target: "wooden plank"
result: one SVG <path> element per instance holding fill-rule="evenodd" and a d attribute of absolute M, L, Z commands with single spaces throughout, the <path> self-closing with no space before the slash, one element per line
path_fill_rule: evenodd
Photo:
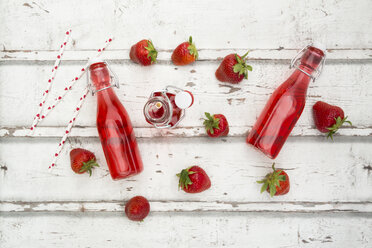
<path fill-rule="evenodd" d="M 135 127 L 135 132 L 138 138 L 165 137 L 206 137 L 207 135 L 203 126 L 199 126 L 195 127 L 181 127 L 167 130 L 152 128 L 154 127 Z M 30 132 L 29 127 L 0 127 L 0 137 L 29 137 L 36 138 L 41 137 L 45 138 L 54 137 L 62 137 L 66 127 L 39 127 L 32 133 Z M 340 136 L 346 136 L 359 137 L 372 136 L 372 127 L 353 127 L 355 128 L 346 127 L 339 130 L 334 136 L 336 139 Z M 296 126 L 290 135 L 294 137 L 305 136 L 321 136 L 325 138 L 326 134 L 320 132 L 316 129 L 308 126 Z M 80 127 L 74 127 L 71 132 L 70 137 L 98 137 L 97 127 Z M 245 137 L 250 129 L 251 130 L 252 126 L 229 126 L 229 137 Z"/>
<path fill-rule="evenodd" d="M 250 49 L 248 48 L 244 50 L 242 49 L 199 49 L 199 61 L 220 61 L 225 56 L 230 53 L 245 54 L 249 49 L 249 60 L 290 60 L 302 49 Z M 57 51 L 33 51 L 29 50 L 27 51 L 13 50 L 9 51 L 5 50 L 0 52 L 0 62 L 27 61 L 54 61 L 57 53 Z M 372 49 L 364 48 L 366 49 L 327 49 L 327 62 L 354 60 L 372 61 Z M 63 57 L 63 61 L 83 61 L 88 59 L 95 54 L 95 50 L 65 50 Z M 104 59 L 110 61 L 129 61 L 129 49 L 111 49 L 109 48 L 100 56 Z M 173 50 L 158 49 L 158 53 L 157 62 L 169 62 Z"/>
<path fill-rule="evenodd" d="M 367 0 L 361 0 L 356 4 L 347 0 L 333 1 L 316 0 L 303 3 L 290 1 L 286 2 L 271 0 L 264 2 L 239 0 L 230 5 L 222 1 L 209 0 L 205 1 L 198 1 L 176 2 L 172 0 L 154 1 L 150 4 L 143 1 L 117 0 L 108 3 L 97 0 L 90 1 L 88 6 L 85 2 L 77 2 L 72 0 L 60 2 L 3 0 L 0 4 L 2 10 L 0 31 L 1 35 L 0 45 L 7 50 L 48 50 L 58 48 L 61 39 L 65 30 L 69 28 L 73 29 L 74 49 L 96 49 L 109 34 L 113 34 L 117 39 L 111 48 L 120 49 L 129 49 L 133 43 L 148 36 L 153 40 L 156 47 L 163 49 L 171 49 L 192 34 L 198 47 L 203 49 L 238 48 L 253 48 L 274 49 L 282 47 L 287 48 L 299 48 L 314 39 L 323 42 L 330 48 L 372 48 L 372 32 L 370 26 L 372 22 L 372 17 L 367 10 L 371 9 L 371 2 Z M 85 15 L 81 14 L 81 10 L 87 10 L 89 14 Z"/>
<path fill-rule="evenodd" d="M 150 203 L 152 212 L 264 212 L 303 213 L 339 212 L 372 213 L 372 202 L 272 202 L 268 201 L 256 202 L 229 202 L 217 201 L 213 202 L 195 201 L 171 201 L 151 201 Z M 0 201 L 0 212 L 124 212 L 125 201 L 50 201 L 34 202 Z"/>
<path fill-rule="evenodd" d="M 372 143 L 367 139 L 339 138 L 334 142 L 321 138 L 290 138 L 275 161 L 278 168 L 286 168 L 291 180 L 291 191 L 287 195 L 271 199 L 267 194 L 259 194 L 260 186 L 255 182 L 265 176 L 271 169 L 272 160 L 266 157 L 245 143 L 243 138 L 229 138 L 212 140 L 207 138 L 169 138 L 138 139 L 145 170 L 138 176 L 124 180 L 112 181 L 108 171 L 99 141 L 95 138 L 71 138 L 62 152 L 57 167 L 53 170 L 47 170 L 58 141 L 52 138 L 34 139 L 12 138 L 0 140 L 0 196 L 0 201 L 21 202 L 64 201 L 125 201 L 135 195 L 143 195 L 155 202 L 161 201 L 182 202 L 186 201 L 207 202 L 236 202 L 246 204 L 261 202 L 306 202 L 334 204 L 337 210 L 337 202 L 348 203 L 365 203 L 368 211 L 372 188 L 371 179 Z M 178 190 L 178 183 L 176 175 L 182 169 L 195 164 L 203 167 L 211 177 L 212 185 L 211 189 L 201 194 L 190 195 Z M 76 175 L 71 171 L 68 153 L 72 147 L 81 147 L 94 151 L 101 166 L 96 169 L 90 179 L 88 175 Z"/>
<path fill-rule="evenodd" d="M 370 233 L 372 226 L 372 219 L 370 215 L 341 214 L 325 214 L 235 213 L 152 213 L 141 223 L 132 222 L 125 218 L 123 213 L 101 213 L 57 214 L 31 213 L 25 214 L 13 213 L 0 216 L 0 242 L 3 248 L 14 247 L 65 247 L 69 243 L 73 243 L 75 247 L 122 247 L 123 243 L 127 247 L 211 247 L 284 247 L 288 248 L 307 247 L 336 247 L 340 248 L 355 247 L 365 248 L 370 247 L 372 240 Z"/>
<path fill-rule="evenodd" d="M 199 62 L 192 66 L 180 67 L 175 67 L 169 64 L 158 64 L 151 68 L 144 68 L 131 63 L 112 63 L 112 68 L 117 74 L 121 82 L 121 87 L 116 91 L 130 115 L 134 126 L 140 128 L 151 127 L 146 122 L 143 116 L 142 110 L 145 103 L 152 90 L 161 89 L 169 84 L 184 88 L 193 92 L 195 96 L 195 103 L 189 110 L 180 127 L 191 128 L 192 132 L 186 132 L 187 135 L 198 135 L 202 132 L 201 128 L 204 112 L 219 113 L 225 114 L 231 126 L 240 128 L 239 134 L 246 132 L 252 126 L 267 100 L 275 88 L 289 75 L 288 68 L 288 63 L 272 61 L 251 61 L 254 71 L 250 73 L 248 81 L 244 81 L 238 85 L 223 84 L 217 81 L 213 75 L 219 63 L 215 62 Z M 350 135 L 370 135 L 372 114 L 371 110 L 372 85 L 370 81 L 372 74 L 372 63 L 356 63 L 334 63 L 326 65 L 325 70 L 319 80 L 310 84 L 307 105 L 297 125 L 301 129 L 296 133 L 303 132 L 305 136 L 308 130 L 312 135 L 318 133 L 314 130 L 311 106 L 318 100 L 323 100 L 341 106 L 354 124 L 354 128 L 343 132 L 351 132 Z M 0 94 L 0 126 L 13 128 L 26 126 L 30 125 L 37 108 L 41 93 L 44 89 L 47 79 L 50 65 L 31 62 L 27 67 L 10 64 L 4 64 L 0 66 L 1 89 Z M 41 125 L 49 127 L 64 127 L 69 121 L 71 112 L 74 108 L 86 83 L 84 77 L 63 101 Z M 59 72 L 50 98 L 57 97 L 63 90 L 66 83 L 81 69 L 75 62 L 62 65 Z M 96 101 L 93 97 L 89 97 L 82 109 L 76 124 L 83 127 L 93 127 L 95 123 Z"/>

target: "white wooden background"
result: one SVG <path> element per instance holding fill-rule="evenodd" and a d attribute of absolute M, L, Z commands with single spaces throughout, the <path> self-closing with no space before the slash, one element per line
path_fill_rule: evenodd
<path fill-rule="evenodd" d="M 0 0 L 0 247 L 175 247 L 372 247 L 372 142 L 372 0 L 257 1 L 237 1 L 111 0 L 50 1 L 44 0 Z M 66 100 L 45 120 L 32 137 L 26 137 L 49 73 L 64 31 L 72 27 L 72 42 L 65 55 L 54 85 L 55 95 L 77 73 L 85 61 L 111 33 L 117 38 L 103 56 L 111 63 L 121 82 L 117 93 L 130 114 L 137 136 L 145 167 L 144 173 L 127 180 L 111 181 L 95 128 L 95 99 L 90 97 L 84 106 L 59 162 L 59 166 L 52 172 L 47 170 L 51 157 L 85 83 L 82 79 Z M 272 161 L 245 144 L 245 137 L 272 92 L 288 75 L 289 61 L 297 51 L 313 39 L 325 43 L 328 49 L 328 59 L 322 77 L 309 87 L 307 107 L 277 160 L 277 166 L 287 170 L 291 180 L 291 190 L 287 195 L 272 199 L 266 194 L 259 194 L 260 186 L 254 182 L 269 172 Z M 151 90 L 160 89 L 169 83 L 193 91 L 196 101 L 180 127 L 171 131 L 157 131 L 146 124 L 141 110 Z M 315 130 L 311 115 L 311 107 L 319 99 L 341 106 L 354 125 L 341 130 L 333 143 Z M 254 69 L 247 80 L 238 85 L 222 84 L 215 79 L 214 72 L 223 57 L 232 52 L 243 53 L 251 49 L 249 62 Z M 212 189 L 200 194 L 189 195 L 177 190 L 176 172 L 195 163 L 205 168 L 212 180 Z M 102 166 L 94 171 L 93 176 L 75 174 L 70 170 L 68 152 L 73 147 L 82 147 L 95 151 Z M 159 52 L 159 62 L 152 67 L 144 68 L 130 62 L 128 54 L 131 45 L 142 38 L 151 38 Z M 231 126 L 229 137 L 213 140 L 205 137 L 201 119 L 205 111 L 225 114 Z M 190 36 L 194 37 L 201 59 L 191 66 L 175 67 L 170 61 L 171 50 Z M 123 208 L 125 202 L 134 195 L 143 195 L 151 201 L 151 214 L 141 223 L 134 223 L 124 217 Z"/>

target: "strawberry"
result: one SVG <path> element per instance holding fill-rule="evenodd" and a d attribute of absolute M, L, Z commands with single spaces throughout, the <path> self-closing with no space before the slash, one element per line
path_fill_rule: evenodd
<path fill-rule="evenodd" d="M 91 152 L 85 149 L 79 148 L 77 148 L 70 151 L 70 155 L 71 167 L 74 172 L 80 174 L 87 172 L 91 175 L 92 175 L 92 169 L 95 167 L 99 167 L 99 165 L 97 164 L 95 155 Z"/>
<path fill-rule="evenodd" d="M 290 184 L 288 174 L 282 170 L 276 170 L 274 166 L 275 164 L 274 162 L 272 166 L 273 172 L 266 175 L 265 179 L 256 182 L 264 185 L 261 188 L 261 193 L 265 191 L 269 192 L 271 197 L 279 195 L 283 195 L 288 193 L 290 188 Z"/>
<path fill-rule="evenodd" d="M 141 196 L 135 196 L 128 201 L 125 206 L 125 213 L 130 220 L 135 221 L 142 221 L 149 213 L 150 209 L 150 205 L 148 201 L 145 197 Z"/>
<path fill-rule="evenodd" d="M 252 68 L 251 66 L 246 64 L 246 57 L 248 54 L 248 52 L 241 57 L 239 55 L 235 54 L 230 54 L 225 57 L 218 68 L 215 73 L 216 78 L 220 81 L 222 82 L 226 82 L 234 84 L 240 83 L 243 79 L 243 78 L 247 79 L 248 77 L 248 70 L 252 72 Z"/>
<path fill-rule="evenodd" d="M 210 188 L 211 184 L 211 182 L 208 176 L 204 170 L 198 166 L 193 166 L 186 169 L 184 169 L 178 174 L 177 175 L 179 178 L 179 188 L 183 189 L 185 192 L 190 193 L 199 193 L 206 190 Z"/>
<path fill-rule="evenodd" d="M 193 62 L 198 59 L 198 52 L 196 48 L 194 43 L 192 41 L 192 37 L 190 36 L 188 42 L 184 42 L 177 46 L 175 50 L 174 50 L 171 58 L 174 64 L 180 66 L 189 64 Z"/>
<path fill-rule="evenodd" d="M 205 118 L 203 123 L 207 132 L 209 136 L 214 138 L 222 136 L 227 136 L 229 132 L 229 126 L 227 120 L 225 116 L 221 114 L 216 114 L 212 116 L 211 117 L 210 113 L 205 112 L 205 116 L 208 118 L 206 120 Z"/>
<path fill-rule="evenodd" d="M 131 47 L 130 54 L 130 59 L 136 63 L 138 63 L 145 66 L 148 66 L 156 62 L 157 54 L 157 50 L 154 48 L 153 43 L 149 40 L 144 39 L 140 41 Z"/>
<path fill-rule="evenodd" d="M 340 107 L 332 105 L 329 104 L 321 101 L 317 101 L 313 107 L 313 115 L 315 124 L 318 130 L 323 133 L 328 133 L 327 138 L 329 138 L 330 137 L 333 141 L 333 134 L 335 134 L 338 130 L 345 122 L 351 125 L 353 124 L 351 122 L 347 120 L 347 117 L 344 117 L 344 112 Z"/>

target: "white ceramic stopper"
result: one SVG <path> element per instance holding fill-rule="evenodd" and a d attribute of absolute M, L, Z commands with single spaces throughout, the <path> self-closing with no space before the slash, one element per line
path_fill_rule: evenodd
<path fill-rule="evenodd" d="M 182 109 L 186 109 L 191 106 L 193 99 L 192 94 L 186 91 L 182 91 L 178 93 L 177 93 L 175 97 L 175 103 L 178 107 Z"/>
<path fill-rule="evenodd" d="M 316 41 L 315 40 L 312 44 L 313 47 L 318 48 L 318 49 L 323 51 L 324 54 L 326 51 L 326 46 L 322 43 Z"/>
<path fill-rule="evenodd" d="M 92 57 L 94 58 L 90 58 L 88 61 L 88 67 L 93 64 L 97 63 L 101 63 L 105 61 L 99 57 Z"/>

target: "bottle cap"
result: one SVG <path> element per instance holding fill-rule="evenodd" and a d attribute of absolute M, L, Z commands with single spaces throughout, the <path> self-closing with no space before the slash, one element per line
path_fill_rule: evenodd
<path fill-rule="evenodd" d="M 312 46 L 322 51 L 324 52 L 322 53 L 326 53 L 326 46 L 322 43 L 315 41 L 314 41 L 311 46 Z"/>
<path fill-rule="evenodd" d="M 92 57 L 94 58 L 90 58 L 88 61 L 88 67 L 93 64 L 98 63 L 102 63 L 105 61 L 99 57 Z"/>
<path fill-rule="evenodd" d="M 191 92 L 186 91 L 182 91 L 178 93 L 177 93 L 175 97 L 175 103 L 177 106 L 178 107 L 182 109 L 186 109 L 190 107 L 193 103 L 193 94 L 192 96 Z"/>

